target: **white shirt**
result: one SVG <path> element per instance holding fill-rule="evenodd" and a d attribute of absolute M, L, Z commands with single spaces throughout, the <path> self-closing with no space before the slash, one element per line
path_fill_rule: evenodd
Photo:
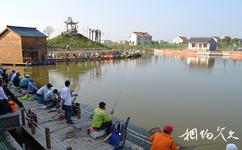
<path fill-rule="evenodd" d="M 64 105 L 71 106 L 72 104 L 71 92 L 69 88 L 65 86 L 62 90 L 61 93 L 61 97 L 64 101 Z"/>
<path fill-rule="evenodd" d="M 48 89 L 48 91 L 46 91 L 45 95 L 44 93 L 44 101 L 50 101 L 54 99 L 54 95 L 52 90 Z"/>
<path fill-rule="evenodd" d="M 14 73 L 13 74 L 11 78 L 12 83 L 15 77 L 16 77 L 17 73 L 16 72 Z"/>
<path fill-rule="evenodd" d="M 45 96 L 46 92 L 49 90 L 47 86 L 45 85 L 46 86 L 42 86 L 37 92 L 37 94 Z"/>
<path fill-rule="evenodd" d="M 0 99 L 3 100 L 4 99 L 8 99 L 8 98 L 5 93 L 2 87 L 0 87 Z"/>

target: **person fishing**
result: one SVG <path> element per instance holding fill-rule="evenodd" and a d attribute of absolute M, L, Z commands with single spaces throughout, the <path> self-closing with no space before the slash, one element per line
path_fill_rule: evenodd
<path fill-rule="evenodd" d="M 65 86 L 61 91 L 61 98 L 64 102 L 65 117 L 67 124 L 73 124 L 75 123 L 71 120 L 72 112 L 73 114 L 72 98 L 73 96 L 77 96 L 77 94 L 72 94 L 72 92 L 70 88 L 70 81 L 68 80 L 65 81 Z"/>
<path fill-rule="evenodd" d="M 92 117 L 92 127 L 98 130 L 101 129 L 106 129 L 106 134 L 110 134 L 111 133 L 112 123 L 112 116 L 114 112 L 114 110 L 112 110 L 110 114 L 108 114 L 105 112 L 106 108 L 106 103 L 102 102 L 99 103 L 99 108 L 96 108 L 94 111 L 94 113 Z"/>
<path fill-rule="evenodd" d="M 179 150 L 179 146 L 178 148 L 172 137 L 172 133 L 174 128 L 174 126 L 170 124 L 166 124 L 163 128 L 163 132 L 159 131 L 158 131 L 148 138 L 152 142 L 150 150 Z"/>

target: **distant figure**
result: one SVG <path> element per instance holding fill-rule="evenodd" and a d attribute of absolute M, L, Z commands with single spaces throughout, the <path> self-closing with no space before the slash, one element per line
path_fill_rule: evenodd
<path fill-rule="evenodd" d="M 31 94 L 35 94 L 37 92 L 37 88 L 35 84 L 33 79 L 30 79 L 28 85 L 28 93 Z"/>
<path fill-rule="evenodd" d="M 151 136 L 149 138 L 152 143 L 150 150 L 179 150 L 179 149 L 176 144 L 173 140 L 172 136 L 172 132 L 174 128 L 174 126 L 169 124 L 168 124 L 163 127 L 163 132 L 158 131 L 158 132 L 155 133 Z"/>
<path fill-rule="evenodd" d="M 30 75 L 28 74 L 26 74 L 25 77 L 23 77 L 20 81 L 20 87 L 24 89 L 27 89 L 28 87 Z"/>
<path fill-rule="evenodd" d="M 11 79 L 13 75 L 14 73 L 15 75 L 15 70 L 11 70 L 13 71 L 9 74 L 8 78 L 8 82 L 9 80 L 11 83 Z"/>
<path fill-rule="evenodd" d="M 17 71 L 13 73 L 11 77 L 11 80 L 9 81 L 13 82 L 13 81 L 16 76 L 18 72 L 19 74 L 19 71 Z"/>
<path fill-rule="evenodd" d="M 111 114 L 108 114 L 105 112 L 106 108 L 106 104 L 104 102 L 100 102 L 99 104 L 99 108 L 96 108 L 94 111 L 94 112 L 92 120 L 92 127 L 98 129 L 106 129 L 106 134 L 110 134 L 111 133 L 112 123 L 112 114 L 114 113 L 112 110 Z"/>
<path fill-rule="evenodd" d="M 231 144 L 227 144 L 226 149 L 227 150 L 238 150 L 238 148 L 235 144 L 229 143 Z"/>
<path fill-rule="evenodd" d="M 72 112 L 73 114 L 72 101 L 72 96 L 75 96 L 73 95 L 72 94 L 72 93 L 69 87 L 70 87 L 70 81 L 68 80 L 65 81 L 65 86 L 61 91 L 61 98 L 64 102 L 65 117 L 67 125 L 68 124 L 74 124 L 72 120 L 71 121 Z"/>
<path fill-rule="evenodd" d="M 3 86 L 7 86 L 8 76 L 7 72 L 6 71 L 8 70 L 4 69 L 3 70 L 3 71 L 1 75 L 2 75 L 3 82 Z"/>
<path fill-rule="evenodd" d="M 12 82 L 15 87 L 19 87 L 20 85 L 20 73 L 16 73 L 16 74 Z"/>

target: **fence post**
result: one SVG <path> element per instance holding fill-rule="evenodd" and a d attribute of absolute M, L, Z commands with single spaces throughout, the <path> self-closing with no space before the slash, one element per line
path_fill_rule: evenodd
<path fill-rule="evenodd" d="M 46 142 L 47 147 L 48 149 L 51 148 L 51 144 L 50 135 L 49 128 L 45 128 Z"/>
<path fill-rule="evenodd" d="M 67 147 L 67 150 L 72 150 L 72 147 Z"/>
<path fill-rule="evenodd" d="M 23 113 L 25 113 L 23 108 L 21 108 L 21 115 L 22 121 L 22 125 L 25 126 L 25 114 Z"/>
<path fill-rule="evenodd" d="M 35 134 L 35 127 L 34 122 L 31 118 L 31 133 L 34 134 Z"/>

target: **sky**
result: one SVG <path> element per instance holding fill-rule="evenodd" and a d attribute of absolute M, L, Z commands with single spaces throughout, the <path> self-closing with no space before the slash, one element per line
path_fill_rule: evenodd
<path fill-rule="evenodd" d="M 69 16 L 73 18 L 73 20 L 79 22 L 78 27 L 78 32 L 86 36 L 88 28 L 94 28 L 101 29 L 103 33 L 103 40 L 110 40 L 115 41 L 124 40 L 128 40 L 129 34 L 135 31 L 147 32 L 153 36 L 153 40 L 164 40 L 169 41 L 178 36 L 195 37 L 221 36 L 228 35 L 232 37 L 242 38 L 242 13 L 241 8 L 242 4 L 242 0 L 2 0 L 0 4 L 0 32 L 5 29 L 6 25 L 26 26 L 31 27 L 37 27 L 38 30 L 43 31 L 45 27 L 50 26 L 54 28 L 53 37 L 65 30 L 65 26 L 64 22 Z"/>

